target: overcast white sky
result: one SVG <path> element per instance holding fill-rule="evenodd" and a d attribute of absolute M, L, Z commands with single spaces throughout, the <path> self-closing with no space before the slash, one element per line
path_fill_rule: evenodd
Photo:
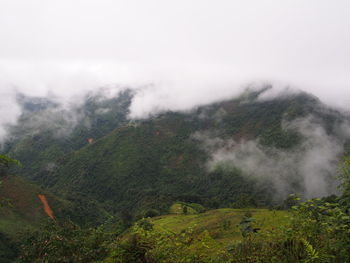
<path fill-rule="evenodd" d="M 133 104 L 134 115 L 139 116 L 157 108 L 182 109 L 198 103 L 204 103 L 236 93 L 242 83 L 254 81 L 273 81 L 290 84 L 315 94 L 326 102 L 349 108 L 350 102 L 350 0 L 163 0 L 0 0 L 0 95 L 9 103 L 12 88 L 31 94 L 46 94 L 48 90 L 65 95 L 79 92 L 86 89 L 108 84 L 137 85 L 155 83 L 154 87 L 141 92 Z M 6 106 L 7 111 L 13 110 Z"/>

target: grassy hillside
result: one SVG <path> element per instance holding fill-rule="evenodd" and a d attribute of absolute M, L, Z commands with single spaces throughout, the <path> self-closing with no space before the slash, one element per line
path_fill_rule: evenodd
<path fill-rule="evenodd" d="M 48 215 L 45 213 L 43 204 L 40 200 L 38 195 L 45 195 L 50 207 L 54 212 L 55 217 L 61 218 L 62 214 L 62 211 L 66 205 L 65 202 L 37 186 L 19 177 L 14 176 L 10 176 L 2 180 L 0 187 L 0 198 L 3 204 L 0 208 L 0 232 L 13 237 L 26 230 L 32 230 L 49 219 Z"/>
<path fill-rule="evenodd" d="M 147 255 L 146 258 L 152 259 L 158 262 L 231 262 L 230 247 L 240 243 L 246 238 L 242 236 L 241 223 L 243 219 L 248 217 L 252 222 L 250 225 L 255 229 L 260 229 L 249 238 L 255 238 L 264 237 L 279 228 L 288 227 L 291 222 L 289 211 L 271 211 L 264 209 L 232 209 L 227 208 L 212 210 L 197 214 L 172 214 L 139 221 L 135 226 L 119 238 L 112 249 L 111 256 L 103 262 L 132 262 L 138 257 L 138 253 Z"/>
<path fill-rule="evenodd" d="M 25 237 L 27 233 L 40 229 L 43 223 L 49 221 L 53 221 L 45 211 L 44 203 L 40 200 L 39 196 L 48 203 L 46 209 L 52 210 L 55 221 L 60 221 L 67 211 L 71 204 L 68 202 L 58 198 L 52 194 L 38 186 L 20 177 L 14 176 L 9 176 L 1 179 L 0 190 L 0 198 L 1 202 L 0 211 L 0 262 L 12 262 L 19 250 L 19 242 Z"/>
<path fill-rule="evenodd" d="M 254 226 L 261 229 L 260 231 L 268 232 L 275 228 L 289 223 L 289 212 L 280 210 L 275 211 L 264 209 L 237 209 L 223 208 L 221 209 L 212 210 L 202 213 L 196 214 L 166 215 L 153 218 L 149 221 L 154 225 L 154 230 L 161 231 L 179 233 L 184 230 L 191 228 L 194 232 L 199 234 L 204 231 L 208 231 L 209 235 L 218 243 L 218 246 L 222 246 L 224 247 L 229 245 L 234 241 L 242 240 L 242 235 L 239 228 L 239 224 L 245 214 L 249 213 L 255 219 Z"/>
<path fill-rule="evenodd" d="M 88 202 L 78 195 L 70 197 L 69 200 L 58 197 L 47 190 L 18 176 L 9 176 L 2 179 L 0 186 L 0 198 L 1 202 L 0 213 L 0 232 L 14 239 L 15 239 L 23 233 L 28 230 L 32 231 L 46 222 L 52 220 L 50 214 L 52 211 L 55 222 L 71 220 L 77 222 L 83 225 L 89 225 L 93 222 L 94 224 L 104 222 L 109 214 L 98 206 L 98 204 L 92 201 Z M 48 208 L 44 209 L 47 203 Z"/>
<path fill-rule="evenodd" d="M 1 177 L 0 192 L 0 262 L 12 262 L 11 260 L 15 258 L 19 250 L 20 243 L 33 233 L 42 229 L 46 224 L 60 225 L 71 221 L 79 223 L 80 225 L 89 226 L 102 223 L 110 216 L 107 212 L 99 207 L 98 204 L 92 201 L 86 201 L 82 198 L 78 196 L 74 196 L 67 200 L 60 198 L 39 186 L 26 180 L 22 177 L 16 176 Z"/>

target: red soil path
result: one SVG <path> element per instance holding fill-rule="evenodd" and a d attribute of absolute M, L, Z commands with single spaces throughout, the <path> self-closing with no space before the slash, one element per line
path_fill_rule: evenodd
<path fill-rule="evenodd" d="M 55 219 L 53 213 L 53 212 L 49 205 L 45 195 L 38 195 L 38 196 L 44 207 L 44 209 L 46 213 L 50 218 L 54 220 Z"/>

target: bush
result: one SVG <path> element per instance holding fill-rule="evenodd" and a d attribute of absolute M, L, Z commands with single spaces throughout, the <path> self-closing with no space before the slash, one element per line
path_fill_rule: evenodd
<path fill-rule="evenodd" d="M 107 246 L 108 236 L 98 229 L 81 229 L 80 227 L 69 222 L 61 225 L 54 222 L 49 222 L 39 231 L 29 234 L 21 248 L 19 259 L 19 262 L 27 263 L 30 262 L 48 262 L 57 263 L 61 262 L 82 263 L 93 262 L 105 258 L 108 254 L 108 250 Z"/>
<path fill-rule="evenodd" d="M 154 209 L 149 209 L 151 210 L 146 211 L 144 215 L 145 218 L 150 218 L 155 217 L 160 215 L 160 212 L 158 210 Z"/>

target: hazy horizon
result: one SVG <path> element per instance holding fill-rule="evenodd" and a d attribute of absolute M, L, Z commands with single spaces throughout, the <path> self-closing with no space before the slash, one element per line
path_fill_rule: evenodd
<path fill-rule="evenodd" d="M 180 110 L 239 94 L 246 85 L 268 83 L 278 87 L 289 86 L 312 93 L 331 106 L 350 110 L 350 30 L 350 2 L 342 0 L 336 2 L 327 0 L 310 1 L 292 0 L 280 1 L 274 0 L 224 1 L 145 1 L 79 0 L 73 1 L 31 0 L 27 1 L 13 0 L 0 0 L 0 33 L 2 40 L 0 44 L 0 113 L 4 116 L 0 126 L 15 122 L 21 112 L 14 97 L 15 92 L 36 96 L 56 96 L 63 100 L 104 87 L 131 88 L 137 91 L 131 110 L 134 117 L 146 116 L 155 110 Z"/>

